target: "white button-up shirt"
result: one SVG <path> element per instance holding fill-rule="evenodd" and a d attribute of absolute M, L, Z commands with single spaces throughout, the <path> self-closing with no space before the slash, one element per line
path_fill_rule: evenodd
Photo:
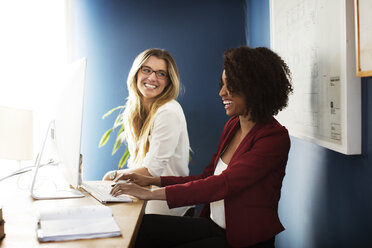
<path fill-rule="evenodd" d="M 155 114 L 153 126 L 151 128 L 149 139 L 149 150 L 143 160 L 143 164 L 133 165 L 130 157 L 128 161 L 128 168 L 135 168 L 138 166 L 142 166 L 146 167 L 151 175 L 155 177 L 164 176 L 185 176 L 189 175 L 189 170 L 188 166 L 189 160 L 189 152 L 190 148 L 186 120 L 181 106 L 176 100 L 172 100 L 159 108 Z M 174 215 L 183 215 L 188 207 L 183 208 L 169 209 L 165 201 L 148 201 L 146 209 L 146 213 L 152 213 Z M 134 141 L 128 140 L 129 151 L 132 155 L 134 152 L 134 146 L 130 143 Z"/>

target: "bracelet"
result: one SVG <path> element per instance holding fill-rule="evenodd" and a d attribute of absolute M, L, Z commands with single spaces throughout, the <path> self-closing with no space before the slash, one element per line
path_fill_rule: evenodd
<path fill-rule="evenodd" d="M 115 179 L 117 175 L 117 171 L 116 170 L 114 171 L 109 174 L 109 178 L 112 180 L 114 180 Z"/>

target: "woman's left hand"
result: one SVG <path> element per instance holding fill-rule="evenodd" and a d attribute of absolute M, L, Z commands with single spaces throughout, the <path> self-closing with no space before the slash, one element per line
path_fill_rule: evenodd
<path fill-rule="evenodd" d="M 134 196 L 140 199 L 147 200 L 151 198 L 151 193 L 152 193 L 150 189 L 144 188 L 134 183 L 128 182 L 118 182 L 112 189 L 110 193 L 112 195 L 116 197 L 122 194 L 127 194 L 133 196 Z"/>

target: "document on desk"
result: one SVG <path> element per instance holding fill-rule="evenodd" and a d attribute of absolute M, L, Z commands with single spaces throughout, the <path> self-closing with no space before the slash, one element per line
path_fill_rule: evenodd
<path fill-rule="evenodd" d="M 82 239 L 99 238 L 120 236 L 121 234 L 120 229 L 114 219 L 110 208 L 103 205 L 91 205 L 87 206 L 57 207 L 59 208 L 40 210 L 39 219 L 36 230 L 38 239 L 42 242 L 71 240 Z"/>

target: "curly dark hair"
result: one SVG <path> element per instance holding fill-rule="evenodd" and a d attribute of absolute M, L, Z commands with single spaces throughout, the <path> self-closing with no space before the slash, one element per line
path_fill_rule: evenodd
<path fill-rule="evenodd" d="M 258 123 L 265 123 L 269 122 L 271 118 L 288 105 L 288 95 L 293 92 L 291 81 L 291 73 L 286 63 L 276 53 L 265 47 L 252 48 L 245 46 L 240 47 L 229 49 L 224 54 L 224 66 L 226 77 L 227 88 L 231 94 L 243 94 L 245 97 L 247 109 L 251 116 L 251 120 Z"/>

